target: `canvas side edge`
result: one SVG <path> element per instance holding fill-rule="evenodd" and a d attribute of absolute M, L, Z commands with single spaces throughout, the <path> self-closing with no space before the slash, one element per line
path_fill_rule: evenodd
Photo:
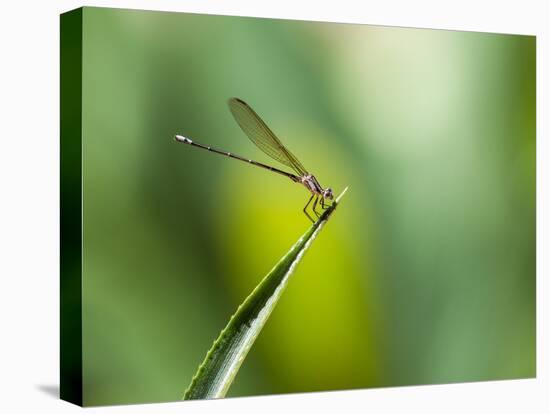
<path fill-rule="evenodd" d="M 83 401 L 82 376 L 82 264 L 82 142 L 82 37 L 83 9 L 79 8 L 60 15 L 60 399 L 82 406 Z"/>

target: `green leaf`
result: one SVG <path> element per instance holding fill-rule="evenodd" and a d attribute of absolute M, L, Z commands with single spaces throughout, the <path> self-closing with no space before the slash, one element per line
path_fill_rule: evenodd
<path fill-rule="evenodd" d="M 294 245 L 290 250 L 261 281 L 239 307 L 219 336 L 214 342 L 205 359 L 199 367 L 184 395 L 184 400 L 200 399 L 223 398 L 226 394 L 247 354 L 273 310 L 297 265 L 310 245 L 331 215 L 347 190 L 347 187 L 335 201 Z"/>

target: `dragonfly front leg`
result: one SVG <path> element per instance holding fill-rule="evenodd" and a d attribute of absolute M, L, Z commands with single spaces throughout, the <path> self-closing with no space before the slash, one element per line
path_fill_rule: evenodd
<path fill-rule="evenodd" d="M 319 199 L 320 198 L 316 197 L 313 204 L 312 209 L 316 216 L 319 217 L 320 217 L 320 213 L 316 211 L 316 209 L 317 203 Z"/>
<path fill-rule="evenodd" d="M 327 209 L 332 205 L 327 203 L 329 202 L 327 202 L 326 206 L 324 202 L 325 201 L 323 197 L 321 199 L 320 205 L 321 204 L 322 209 L 325 210 Z"/>
<path fill-rule="evenodd" d="M 311 216 L 306 212 L 307 208 L 311 202 L 314 196 L 314 194 L 312 194 L 308 201 L 303 210 L 304 213 L 308 218 L 310 220 L 313 222 L 315 222 Z"/>

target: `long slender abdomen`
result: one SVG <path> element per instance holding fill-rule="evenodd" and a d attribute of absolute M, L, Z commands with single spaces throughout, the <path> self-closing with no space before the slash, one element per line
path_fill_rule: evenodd
<path fill-rule="evenodd" d="M 300 182 L 300 177 L 295 175 L 271 166 L 249 159 L 240 156 L 232 153 L 224 151 L 208 146 L 195 142 L 188 138 L 181 135 L 175 135 L 175 140 L 179 142 L 191 145 L 217 154 L 222 155 L 263 168 L 269 170 L 287 177 L 296 182 Z"/>

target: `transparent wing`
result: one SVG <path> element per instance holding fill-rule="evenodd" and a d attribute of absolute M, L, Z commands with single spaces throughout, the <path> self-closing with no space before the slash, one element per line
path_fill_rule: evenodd
<path fill-rule="evenodd" d="M 285 147 L 254 110 L 243 101 L 237 98 L 231 98 L 228 103 L 231 113 L 240 127 L 250 140 L 267 155 L 285 165 L 293 169 L 298 175 L 302 176 L 308 174 L 306 170 L 293 154 Z"/>

